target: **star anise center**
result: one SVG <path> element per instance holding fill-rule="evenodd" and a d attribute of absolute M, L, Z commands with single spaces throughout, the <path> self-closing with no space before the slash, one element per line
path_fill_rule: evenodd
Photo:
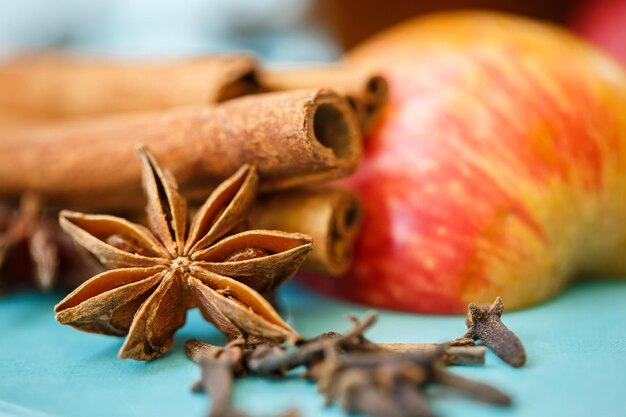
<path fill-rule="evenodd" d="M 183 275 L 190 273 L 190 267 L 192 263 L 192 261 L 187 257 L 184 256 L 180 256 L 175 259 L 174 259 L 170 265 L 170 268 L 175 271 Z"/>

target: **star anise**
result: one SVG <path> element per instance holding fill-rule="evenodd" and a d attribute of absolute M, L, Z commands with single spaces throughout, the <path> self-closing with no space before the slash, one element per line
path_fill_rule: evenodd
<path fill-rule="evenodd" d="M 254 200 L 259 179 L 253 166 L 243 166 L 212 193 L 187 226 L 187 203 L 181 198 L 175 181 L 169 172 L 161 169 L 147 149 L 143 147 L 137 150 L 142 164 L 143 187 L 148 201 L 146 209 L 150 229 L 113 216 L 84 214 L 66 211 L 60 213 L 60 224 L 78 244 L 90 251 L 107 267 L 116 268 L 93 277 L 70 294 L 55 307 L 58 322 L 89 332 L 127 336 L 118 357 L 147 360 L 159 357 L 172 346 L 174 332 L 184 324 L 187 309 L 195 307 L 231 341 L 253 344 L 263 341 L 296 342 L 300 337 L 259 293 L 273 289 L 294 274 L 312 247 L 310 237 L 301 234 L 256 230 L 227 235 L 242 222 L 246 211 Z"/>
<path fill-rule="evenodd" d="M 58 284 L 58 286 L 75 288 L 92 274 L 101 270 L 92 260 L 80 253 L 55 222 L 46 215 L 40 198 L 36 194 L 26 193 L 21 198 L 17 209 L 4 202 L 0 203 L 0 286 L 7 288 L 30 285 L 34 282 L 39 289 L 46 291 Z"/>

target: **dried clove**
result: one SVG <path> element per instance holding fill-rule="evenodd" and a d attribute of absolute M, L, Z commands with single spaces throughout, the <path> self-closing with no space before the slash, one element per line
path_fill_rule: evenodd
<path fill-rule="evenodd" d="M 270 375 L 278 373 L 283 373 L 301 366 L 310 366 L 316 361 L 322 358 L 324 350 L 330 346 L 334 346 L 337 350 L 366 351 L 374 352 L 381 351 L 388 351 L 409 352 L 426 355 L 430 354 L 443 347 L 444 354 L 442 358 L 445 365 L 462 364 L 484 364 L 485 348 L 473 346 L 451 346 L 436 344 L 417 344 L 375 343 L 370 341 L 363 336 L 363 332 L 372 326 L 376 320 L 376 314 L 370 313 L 360 322 L 353 317 L 348 317 L 356 326 L 344 335 L 332 332 L 323 334 L 315 338 L 301 342 L 298 348 L 290 351 L 276 346 L 269 347 L 263 346 L 253 352 L 247 363 L 248 367 L 252 373 L 263 375 Z"/>
<path fill-rule="evenodd" d="M 187 356 L 201 367 L 201 379 L 193 385 L 193 392 L 206 392 L 211 398 L 211 407 L 207 417 L 247 417 L 249 416 L 232 407 L 231 400 L 235 375 L 242 375 L 242 369 L 244 348 L 237 343 L 231 343 L 224 348 L 222 348 L 191 339 L 186 342 L 185 349 Z M 282 417 L 298 417 L 299 413 L 292 410 L 283 413 Z"/>
<path fill-rule="evenodd" d="M 407 413 L 403 404 L 397 401 L 393 393 L 386 390 L 379 389 L 376 385 L 371 383 L 370 372 L 356 369 L 348 370 L 338 375 L 335 385 L 339 402 L 346 412 L 351 413 L 363 413 L 383 417 L 409 417 L 413 415 Z"/>
<path fill-rule="evenodd" d="M 247 364 L 248 368 L 252 373 L 264 375 L 287 372 L 300 366 L 309 366 L 318 360 L 322 359 L 325 351 L 329 346 L 333 346 L 338 349 L 344 349 L 361 345 L 370 347 L 371 342 L 365 340 L 362 333 L 377 321 L 375 313 L 369 313 L 364 320 L 360 322 L 352 318 L 348 318 L 355 323 L 354 328 L 344 335 L 336 333 L 326 333 L 315 338 L 300 343 L 297 349 L 290 352 L 275 347 L 271 350 L 266 347 L 255 351 L 251 356 Z"/>
<path fill-rule="evenodd" d="M 337 401 L 348 413 L 361 413 L 379 417 L 412 416 L 435 417 L 426 400 L 426 388 L 431 385 L 441 385 L 480 401 L 502 406 L 511 404 L 510 398 L 498 389 L 482 383 L 459 377 L 445 371 L 444 366 L 453 363 L 483 363 L 485 347 L 473 346 L 474 340 L 466 338 L 443 344 L 380 344 L 372 342 L 364 336 L 364 332 L 376 322 L 376 315 L 370 312 L 362 322 L 350 316 L 354 327 L 344 334 L 331 332 L 299 342 L 296 346 L 268 342 L 255 345 L 234 341 L 222 348 L 193 340 L 187 342 L 186 349 L 188 356 L 202 367 L 202 383 L 198 386 L 214 398 L 210 416 L 223 415 L 235 415 L 229 401 L 234 376 L 252 375 L 279 377 L 303 365 L 307 370 L 302 376 L 316 382 L 318 389 L 325 397 L 327 405 Z"/>
<path fill-rule="evenodd" d="M 482 341 L 486 346 L 490 347 L 497 356 L 510 365 L 514 367 L 520 367 L 524 365 L 526 360 L 526 354 L 522 343 L 518 337 L 501 322 L 501 315 L 503 311 L 503 303 L 501 298 L 498 296 L 492 305 L 484 305 L 478 306 L 472 303 L 468 304 L 468 311 L 466 323 L 469 328 L 463 337 L 455 341 L 458 346 L 467 343 L 473 343 L 473 341 Z"/>
<path fill-rule="evenodd" d="M 404 409 L 412 410 L 412 416 L 419 417 L 437 417 L 430 408 L 426 400 L 425 393 L 421 390 L 415 389 L 415 387 L 407 383 L 400 383 L 396 390 L 397 391 L 396 398 L 402 404 Z"/>
<path fill-rule="evenodd" d="M 379 343 L 378 346 L 384 349 L 399 352 L 433 352 L 442 347 L 444 352 L 442 359 L 445 365 L 483 365 L 485 362 L 485 353 L 486 349 L 484 347 L 471 345 L 467 346 L 459 346 L 448 344 L 422 344 L 400 343 Z"/>
<path fill-rule="evenodd" d="M 511 404 L 511 398 L 496 388 L 486 384 L 461 377 L 448 372 L 442 369 L 433 369 L 433 381 L 437 383 L 454 389 L 459 392 L 479 401 L 496 405 L 507 406 Z"/>
<path fill-rule="evenodd" d="M 423 397 L 427 386 L 434 384 L 446 386 L 480 401 L 498 405 L 509 405 L 511 401 L 508 396 L 495 388 L 485 384 L 458 377 L 443 370 L 442 360 L 443 346 L 439 351 L 433 352 L 430 356 L 405 352 L 327 352 L 324 366 L 318 367 L 318 387 L 326 396 L 328 402 L 337 401 L 349 412 L 359 412 L 379 417 L 396 416 L 434 416 Z"/>
<path fill-rule="evenodd" d="M 204 391 L 210 394 L 212 401 L 209 417 L 243 417 L 244 415 L 231 407 L 231 396 L 233 388 L 234 375 L 233 372 L 233 366 L 230 359 L 224 355 L 219 357 L 203 359 L 201 363 L 202 374 L 201 381 L 201 385 Z"/>

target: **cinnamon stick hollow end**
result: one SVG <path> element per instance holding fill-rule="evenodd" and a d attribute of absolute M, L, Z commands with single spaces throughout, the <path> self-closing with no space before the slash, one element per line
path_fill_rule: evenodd
<path fill-rule="evenodd" d="M 339 276 L 345 273 L 351 265 L 353 258 L 353 247 L 361 224 L 361 207 L 357 195 L 347 189 L 339 189 L 327 188 L 295 191 L 271 195 L 263 197 L 252 210 L 249 220 L 251 227 L 273 229 L 302 233 L 306 233 L 313 238 L 314 248 L 302 265 L 304 269 L 320 272 L 333 276 Z"/>
<path fill-rule="evenodd" d="M 347 174 L 353 171 L 356 167 L 360 158 L 362 150 L 360 145 L 361 139 L 353 113 L 347 104 L 347 100 L 334 94 L 322 90 L 315 100 L 313 105 L 310 109 L 307 120 L 308 133 L 310 137 L 325 149 L 331 150 L 332 154 L 329 158 L 330 161 L 336 161 L 338 171 L 342 171 Z"/>
<path fill-rule="evenodd" d="M 207 103 L 216 102 L 220 102 L 246 95 L 259 93 L 262 91 L 257 78 L 255 59 L 251 56 L 241 55 L 234 58 L 231 70 L 223 72 L 223 81 L 216 86 L 214 95 L 207 98 Z"/>
<path fill-rule="evenodd" d="M 360 126 L 363 133 L 366 134 L 371 130 L 387 101 L 388 93 L 388 84 L 386 79 L 381 75 L 377 74 L 354 71 L 353 80 L 344 83 L 342 88 L 339 79 L 336 82 L 339 87 L 335 87 L 338 91 L 345 94 L 358 117 Z"/>
<path fill-rule="evenodd" d="M 264 69 L 258 71 L 257 78 L 262 87 L 269 91 L 282 91 L 303 88 L 319 88 L 323 87 L 330 88 L 346 96 L 357 115 L 362 131 L 366 134 L 371 128 L 387 100 L 388 86 L 386 79 L 380 74 L 365 72 L 361 70 L 342 65 L 326 67 L 285 69 Z"/>
<path fill-rule="evenodd" d="M 369 79 L 365 85 L 362 114 L 360 117 L 363 132 L 366 133 L 370 131 L 385 105 L 387 101 L 389 88 L 386 79 L 380 75 L 374 74 Z"/>
<path fill-rule="evenodd" d="M 357 118 L 347 99 L 334 91 L 323 89 L 308 89 L 253 95 L 230 100 L 216 107 L 215 119 L 221 122 L 204 131 L 204 135 L 214 143 L 220 138 L 231 143 L 231 148 L 228 152 L 234 155 L 223 161 L 224 168 L 232 170 L 242 163 L 256 164 L 261 177 L 260 192 L 271 192 L 344 177 L 356 169 L 362 154 L 362 140 Z M 214 153 L 214 149 L 207 148 L 207 154 Z"/>

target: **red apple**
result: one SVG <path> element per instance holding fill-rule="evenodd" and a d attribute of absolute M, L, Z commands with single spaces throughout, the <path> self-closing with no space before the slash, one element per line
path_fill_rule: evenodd
<path fill-rule="evenodd" d="M 341 279 L 309 277 L 308 282 L 321 290 L 376 307 L 431 313 L 462 313 L 470 302 L 489 303 L 501 294 L 508 309 L 527 306 L 558 294 L 574 276 L 613 276 L 626 274 L 626 76 L 621 67 L 598 50 L 559 28 L 521 18 L 492 13 L 464 12 L 438 14 L 409 21 L 375 36 L 349 54 L 349 62 L 361 68 L 379 70 L 389 78 L 391 100 L 377 128 L 366 141 L 366 155 L 361 167 L 348 183 L 360 193 L 365 206 L 363 234 L 356 247 L 356 263 L 348 275 Z"/>
<path fill-rule="evenodd" d="M 621 60 L 622 63 L 626 64 L 626 1 L 622 0 L 588 0 L 580 2 L 573 15 L 571 21 L 571 26 L 576 32 L 612 53 Z"/>

